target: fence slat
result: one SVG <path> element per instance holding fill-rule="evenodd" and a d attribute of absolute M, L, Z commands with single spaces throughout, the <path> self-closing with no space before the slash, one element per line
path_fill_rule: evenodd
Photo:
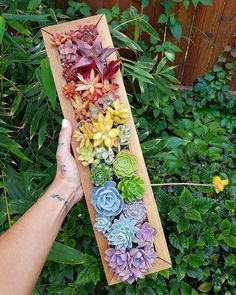
<path fill-rule="evenodd" d="M 190 44 L 184 71 L 183 80 L 183 85 L 191 85 L 195 78 L 204 74 L 207 69 L 208 64 L 211 56 L 212 50 L 219 26 L 219 20 L 222 14 L 225 4 L 225 0 L 217 0 L 217 5 L 215 0 L 213 6 L 205 7 L 201 5 L 197 8 L 194 22 L 193 27 L 192 42 Z"/>

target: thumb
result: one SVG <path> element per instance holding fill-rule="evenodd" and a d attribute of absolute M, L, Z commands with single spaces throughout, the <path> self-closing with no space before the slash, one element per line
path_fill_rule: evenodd
<path fill-rule="evenodd" d="M 70 150 L 71 142 L 71 138 L 73 129 L 70 121 L 66 119 L 63 119 L 62 124 L 61 132 L 60 132 L 58 145 L 57 152 L 57 157 L 60 158 L 69 154 L 70 154 L 71 148 Z"/>

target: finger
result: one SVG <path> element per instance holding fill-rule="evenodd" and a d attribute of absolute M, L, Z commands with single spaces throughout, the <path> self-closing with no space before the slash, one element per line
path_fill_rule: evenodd
<path fill-rule="evenodd" d="M 59 158 L 67 156 L 71 154 L 70 149 L 71 145 L 72 127 L 71 123 L 69 120 L 63 119 L 62 124 L 62 128 L 59 137 L 57 153 L 57 157 Z"/>

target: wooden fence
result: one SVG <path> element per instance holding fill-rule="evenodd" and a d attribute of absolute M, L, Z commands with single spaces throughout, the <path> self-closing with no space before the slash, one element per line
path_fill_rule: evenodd
<path fill-rule="evenodd" d="M 175 8 L 176 15 L 181 22 L 183 27 L 183 36 L 180 41 L 174 41 L 182 50 L 182 52 L 177 54 L 175 62 L 178 66 L 176 73 L 182 85 L 191 86 L 196 77 L 200 76 L 212 68 L 216 61 L 219 54 L 223 52 L 224 46 L 232 44 L 232 36 L 235 31 L 236 33 L 236 0 L 213 0 L 213 6 L 208 6 L 198 5 L 197 10 L 192 6 L 186 10 L 180 4 L 176 3 Z M 117 4 L 120 8 L 121 11 L 131 6 L 135 6 L 140 11 L 140 0 L 87 0 L 88 5 L 92 8 L 93 14 L 100 8 L 106 8 L 110 9 Z M 151 0 L 149 5 L 144 9 L 144 13 L 148 15 L 151 24 L 156 28 L 158 28 L 157 19 L 163 10 L 158 0 Z M 57 5 L 65 9 L 67 1 L 57 0 Z M 231 86 L 232 90 L 236 90 L 236 78 L 234 77 Z M 173 39 L 169 34 L 168 38 L 173 41 Z"/>

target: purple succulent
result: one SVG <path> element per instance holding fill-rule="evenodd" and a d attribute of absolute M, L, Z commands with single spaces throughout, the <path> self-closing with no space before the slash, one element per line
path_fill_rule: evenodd
<path fill-rule="evenodd" d="M 131 284 L 138 278 L 143 278 L 145 273 L 149 271 L 155 259 L 153 259 L 154 255 L 149 248 L 147 248 L 148 252 L 143 248 L 136 247 L 138 248 L 133 248 L 127 252 L 123 249 L 116 249 L 110 248 L 105 251 L 106 256 L 105 259 L 109 264 L 111 268 L 111 272 L 114 272 L 119 280 L 126 281 Z M 156 251 L 153 249 L 154 253 Z M 153 255 L 150 257 L 149 255 Z"/>
<path fill-rule="evenodd" d="M 129 204 L 124 206 L 123 212 L 124 216 L 131 219 L 135 221 L 135 224 L 139 224 L 143 222 L 146 218 L 146 209 L 144 204 L 143 201 L 135 201 Z"/>
<path fill-rule="evenodd" d="M 157 254 L 153 246 L 154 245 L 150 243 L 146 243 L 143 247 L 143 249 L 147 254 L 149 258 L 149 263 L 153 264 L 156 260 L 157 258 Z"/>
<path fill-rule="evenodd" d="M 85 42 L 79 39 L 75 40 L 77 44 L 78 50 L 82 53 L 83 57 L 78 59 L 78 61 L 76 61 L 76 63 L 73 68 L 77 68 L 86 66 L 90 65 L 94 62 L 95 62 L 98 69 L 101 74 L 103 75 L 105 69 L 106 63 L 106 58 L 115 51 L 118 49 L 116 48 L 102 48 L 101 45 L 100 37 L 98 35 L 97 37 L 92 45 L 92 46 Z"/>
<path fill-rule="evenodd" d="M 156 230 L 147 222 L 145 222 L 140 228 L 136 235 L 138 237 L 139 241 L 139 245 L 142 245 L 146 243 L 147 242 L 152 242 L 154 237 L 156 234 Z"/>

